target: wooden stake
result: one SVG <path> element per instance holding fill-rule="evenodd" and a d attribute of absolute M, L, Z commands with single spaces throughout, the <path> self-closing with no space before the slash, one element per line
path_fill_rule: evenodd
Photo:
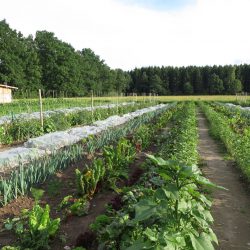
<path fill-rule="evenodd" d="M 93 90 L 91 90 L 91 106 L 92 118 L 92 122 L 94 119 L 94 103 Z"/>
<path fill-rule="evenodd" d="M 117 91 L 117 116 L 119 113 L 119 93 Z"/>
<path fill-rule="evenodd" d="M 42 130 L 44 128 L 43 117 L 43 113 L 42 98 L 41 89 L 39 89 L 39 97 L 40 111 L 40 119 Z"/>

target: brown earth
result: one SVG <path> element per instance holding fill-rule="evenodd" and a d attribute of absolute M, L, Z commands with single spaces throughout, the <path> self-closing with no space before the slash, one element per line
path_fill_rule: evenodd
<path fill-rule="evenodd" d="M 83 169 L 86 164 L 90 164 L 93 158 L 87 156 L 78 162 L 72 164 L 66 169 L 55 174 L 55 176 L 38 187 L 44 190 L 45 192 L 40 202 L 42 205 L 46 204 L 50 205 L 52 218 L 61 217 L 61 225 L 57 236 L 53 241 L 51 245 L 52 249 L 55 250 L 64 249 L 64 246 L 74 246 L 77 238 L 79 234 L 83 234 L 88 231 L 89 225 L 94 221 L 97 216 L 105 211 L 105 207 L 117 194 L 111 190 L 99 188 L 99 191 L 90 202 L 90 206 L 89 213 L 86 215 L 81 217 L 73 216 L 66 218 L 64 212 L 57 209 L 59 204 L 66 195 L 73 195 L 76 193 L 75 180 L 75 168 Z M 33 199 L 28 197 L 19 197 L 18 199 L 11 202 L 7 205 L 0 208 L 0 246 L 15 244 L 13 243 L 17 240 L 13 232 L 7 231 L 1 231 L 1 227 L 3 226 L 3 221 L 7 218 L 12 218 L 20 215 L 21 212 L 24 208 L 31 209 L 34 203 Z M 157 147 L 153 142 L 145 152 L 138 152 L 134 161 L 129 168 L 129 180 L 118 183 L 119 186 L 129 186 L 135 183 L 143 172 L 140 169 L 140 165 L 144 162 L 146 157 L 145 153 L 152 154 L 156 152 Z M 98 156 L 100 152 L 96 152 L 96 156 Z M 163 130 L 158 132 L 161 134 Z"/>
<path fill-rule="evenodd" d="M 21 209 L 29 209 L 33 206 L 34 202 L 31 198 L 27 197 L 19 197 L 19 198 L 9 203 L 5 206 L 0 208 L 0 228 L 1 228 L 3 221 L 8 218 L 18 217 L 20 215 Z M 8 231 L 3 231 L 1 232 L 2 229 L 0 229 L 0 247 L 1 247 L 15 241 L 16 239 L 15 235 L 12 233 Z"/>
<path fill-rule="evenodd" d="M 220 246 L 216 249 L 229 250 L 241 250 L 250 249 L 250 196 L 240 178 L 239 170 L 235 168 L 232 162 L 225 160 L 221 151 L 221 147 L 218 142 L 211 138 L 208 132 L 208 125 L 203 113 L 198 113 L 199 129 L 199 153 L 205 165 L 202 169 L 207 178 L 219 185 L 226 187 L 230 191 L 219 190 L 215 190 L 212 195 L 214 200 L 212 209 L 212 213 L 215 220 L 214 225 L 214 230 L 218 237 Z M 91 203 L 90 213 L 82 217 L 73 217 L 66 221 L 61 222 L 60 235 L 66 236 L 66 243 L 62 243 L 58 238 L 53 242 L 52 249 L 62 249 L 66 245 L 74 245 L 76 239 L 79 234 L 87 231 L 89 224 L 93 222 L 97 215 L 105 211 L 105 205 L 111 201 L 115 196 L 114 192 L 106 190 L 95 195 Z M 62 185 L 59 184 L 59 193 L 56 192 L 58 187 L 49 194 L 49 181 L 40 188 L 45 189 L 45 194 L 42 200 L 43 203 L 49 203 L 51 206 L 51 212 L 53 217 L 63 217 L 62 213 L 55 209 L 64 196 L 75 192 L 74 183 L 74 169 L 80 165 L 83 167 L 83 162 L 74 164 L 51 180 L 52 182 L 61 183 Z M 15 215 L 15 217 L 22 208 L 28 208 L 32 206 L 32 199 L 24 197 L 15 201 L 0 209 L 0 219 Z M 0 234 L 0 243 L 8 244 L 13 243 L 15 237 L 7 231 Z M 131 172 L 135 171 L 145 159 L 145 155 L 141 153 L 137 155 L 136 161 L 131 166 Z M 147 153 L 156 152 L 156 146 L 151 146 Z"/>
<path fill-rule="evenodd" d="M 220 190 L 215 190 L 212 194 L 213 199 L 212 214 L 214 218 L 214 229 L 219 241 L 219 245 L 216 249 L 229 250 L 241 250 L 250 249 L 250 196 L 244 184 L 240 178 L 240 170 L 237 169 L 232 162 L 223 158 L 222 148 L 217 141 L 211 138 L 209 134 L 208 123 L 203 113 L 199 112 L 198 115 L 199 141 L 199 147 L 198 147 L 200 155 L 204 163 L 202 170 L 207 178 L 211 181 L 228 189 L 228 191 Z"/>
<path fill-rule="evenodd" d="M 67 244 L 66 245 L 70 246 L 74 246 L 79 235 L 85 233 L 89 231 L 89 225 L 94 222 L 96 217 L 101 214 L 105 212 L 105 206 L 113 199 L 118 195 L 112 191 L 106 190 L 106 191 L 99 193 L 95 196 L 91 202 L 90 211 L 86 216 L 80 217 L 75 216 L 66 221 L 61 224 L 60 231 L 61 234 L 66 236 L 67 240 Z M 121 186 L 130 186 L 134 184 L 140 177 L 143 172 L 139 170 L 142 163 L 145 162 L 146 157 L 145 153 L 150 154 L 155 153 L 157 147 L 155 145 L 151 145 L 148 150 L 144 151 L 145 152 L 138 153 L 134 161 L 130 166 L 130 172 L 128 181 L 124 183 L 120 183 Z M 57 239 L 55 239 L 51 246 L 53 250 L 58 250 L 63 249 L 63 245 L 61 241 Z"/>

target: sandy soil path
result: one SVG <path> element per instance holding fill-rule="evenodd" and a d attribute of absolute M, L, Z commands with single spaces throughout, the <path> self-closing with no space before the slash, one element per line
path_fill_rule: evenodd
<path fill-rule="evenodd" d="M 240 179 L 239 170 L 236 169 L 230 161 L 224 160 L 219 143 L 209 136 L 208 122 L 202 113 L 198 111 L 199 144 L 199 145 L 199 148 L 198 148 L 200 155 L 203 160 L 205 165 L 202 169 L 206 177 L 216 184 L 226 187 L 229 191 L 218 190 L 214 191 L 212 195 L 214 199 L 212 210 L 212 213 L 215 220 L 214 226 L 214 230 L 219 240 L 219 245 L 218 249 L 228 250 L 233 249 L 241 250 L 250 249 L 250 196 Z"/>

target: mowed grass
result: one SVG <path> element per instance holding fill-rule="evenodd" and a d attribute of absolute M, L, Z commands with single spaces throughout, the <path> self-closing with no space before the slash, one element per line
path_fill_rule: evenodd
<path fill-rule="evenodd" d="M 111 97 L 95 97 L 95 100 L 107 100 L 115 102 L 118 98 L 119 102 L 121 101 L 149 101 L 153 102 L 157 100 L 160 101 L 164 101 L 168 102 L 175 101 L 211 101 L 232 102 L 238 101 L 243 102 L 250 102 L 250 96 L 247 96 L 237 97 L 234 95 L 200 95 L 180 96 L 155 96 L 151 95 L 153 96 L 127 96 L 119 97 L 115 96 Z"/>
<path fill-rule="evenodd" d="M 230 102 L 241 101 L 245 101 L 250 102 L 250 96 L 241 96 L 241 97 L 234 95 L 197 95 L 175 96 L 155 96 L 151 95 L 153 96 L 110 96 L 98 97 L 94 97 L 94 101 L 100 101 L 100 103 L 102 103 L 101 101 L 105 102 L 105 101 L 114 103 L 119 102 L 126 101 L 152 101 L 152 102 L 156 100 L 163 101 L 217 101 Z M 73 97 L 69 98 L 49 98 L 43 99 L 46 103 L 46 100 L 50 101 L 53 105 L 53 103 L 59 104 L 57 105 L 60 106 L 60 101 L 61 103 L 65 102 L 66 104 L 71 102 L 73 104 L 84 104 L 84 106 L 92 104 L 91 103 L 91 97 Z M 29 99 L 29 101 L 26 100 L 28 99 L 18 99 L 14 100 L 15 103 L 28 102 L 32 102 L 37 103 L 38 99 Z"/>
<path fill-rule="evenodd" d="M 250 96 L 242 97 L 237 97 L 234 95 L 198 95 L 196 96 L 159 96 L 159 99 L 163 101 L 165 100 L 168 101 L 206 101 L 215 101 L 230 102 L 234 102 L 238 100 L 246 101 L 244 100 L 250 101 Z"/>

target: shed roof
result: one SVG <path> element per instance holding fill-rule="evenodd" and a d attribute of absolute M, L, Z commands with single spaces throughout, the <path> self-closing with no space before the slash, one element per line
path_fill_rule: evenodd
<path fill-rule="evenodd" d="M 17 89 L 19 88 L 15 87 L 3 84 L 0 84 L 0 88 L 6 88 L 13 89 Z"/>

